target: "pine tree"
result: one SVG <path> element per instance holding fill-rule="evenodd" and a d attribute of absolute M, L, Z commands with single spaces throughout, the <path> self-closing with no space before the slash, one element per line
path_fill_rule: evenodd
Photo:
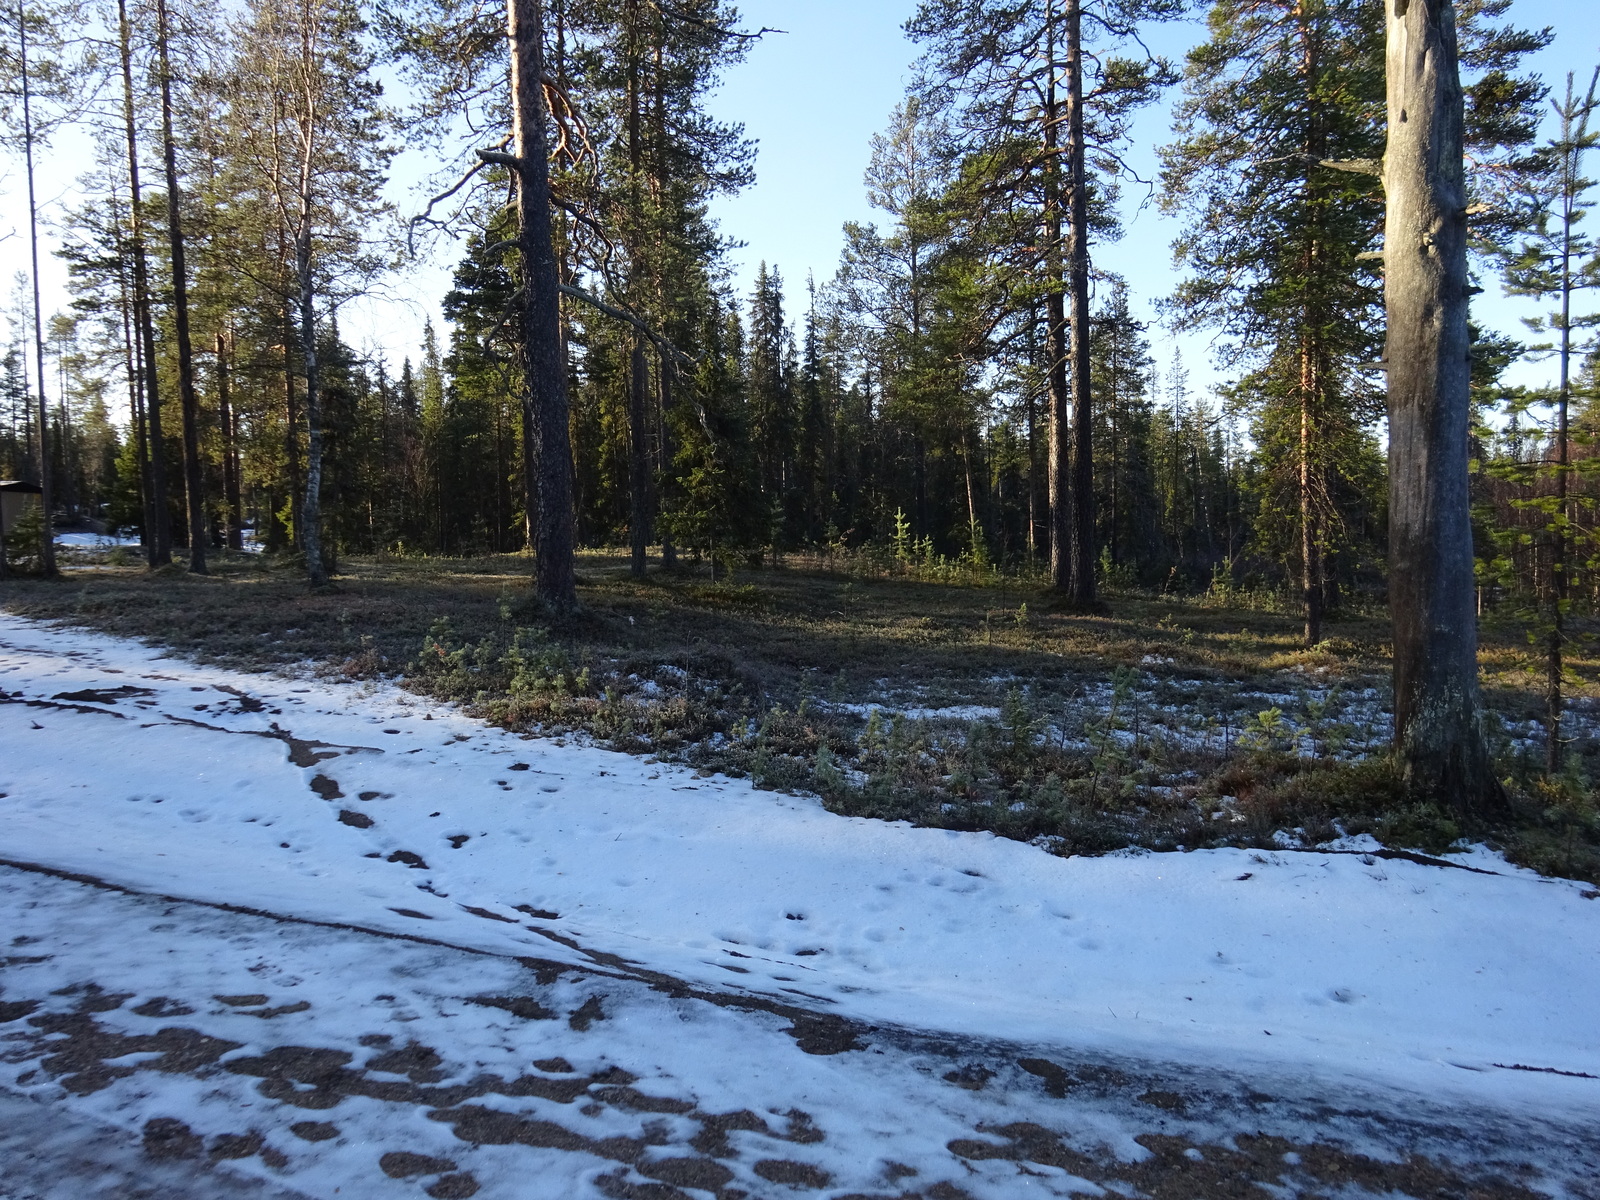
<path fill-rule="evenodd" d="M 1006 264 L 1008 280 L 997 292 L 1009 304 L 1039 296 L 1045 303 L 1050 436 L 1048 456 L 1052 577 L 1057 588 L 1079 607 L 1096 602 L 1089 306 L 1091 233 L 1114 236 L 1115 222 L 1107 202 L 1114 195 L 1121 162 L 1117 154 L 1134 110 L 1151 100 L 1170 77 L 1166 64 L 1144 52 L 1136 34 L 1140 22 L 1174 17 L 1184 7 L 1176 0 L 1039 0 L 923 0 L 906 29 L 926 46 L 920 90 L 939 110 L 948 112 L 963 167 L 963 196 L 990 236 L 1002 234 L 993 256 Z M 1117 50 L 1130 44 L 1137 52 L 1129 58 Z"/>
<path fill-rule="evenodd" d="M 1119 278 L 1112 281 L 1111 293 L 1095 318 L 1092 349 L 1095 442 L 1099 449 L 1096 474 L 1097 510 L 1101 525 L 1099 540 L 1111 567 L 1131 566 L 1135 577 L 1150 575 L 1159 551 L 1151 439 L 1152 408 L 1148 393 L 1154 374 L 1145 324 L 1131 316 L 1127 283 Z"/>
<path fill-rule="evenodd" d="M 1546 472 L 1549 494 L 1533 500 L 1527 507 L 1542 510 L 1546 528 L 1541 532 L 1548 558 L 1541 598 L 1546 652 L 1546 769 L 1553 776 L 1562 763 L 1563 665 L 1573 542 L 1582 527 L 1572 506 L 1573 438 L 1571 424 L 1574 368 L 1595 339 L 1585 332 L 1600 327 L 1600 310 L 1583 311 L 1582 294 L 1600 287 L 1600 244 L 1582 223 L 1595 204 L 1595 181 L 1585 176 L 1583 159 L 1600 141 L 1600 130 L 1590 126 L 1600 104 L 1600 72 L 1597 68 L 1585 93 L 1576 92 L 1574 77 L 1568 73 L 1564 97 L 1552 102 L 1560 131 L 1515 173 L 1511 199 L 1514 212 L 1520 212 L 1526 231 L 1516 240 L 1495 246 L 1510 293 L 1554 302 L 1555 312 L 1529 323 L 1535 333 L 1553 333 L 1556 342 L 1546 347 L 1556 357 L 1558 377 L 1554 398 L 1553 461 Z"/>
<path fill-rule="evenodd" d="M 314 588 L 329 582 L 322 542 L 324 438 L 320 318 L 317 308 L 360 286 L 380 265 L 366 237 L 366 224 L 382 210 L 381 189 L 392 148 L 384 144 L 385 114 L 361 15 L 349 0 L 253 0 L 237 28 L 240 55 L 229 74 L 229 154 L 237 182 L 254 200 L 265 228 L 276 228 L 281 261 L 270 279 L 278 284 L 298 353 L 307 429 L 304 492 L 295 532 L 305 551 L 308 577 Z"/>
<path fill-rule="evenodd" d="M 1363 0 L 1220 0 L 1208 13 L 1209 39 L 1190 53 L 1176 125 L 1181 139 L 1163 150 L 1166 207 L 1189 218 L 1176 250 L 1190 274 L 1173 300 L 1181 319 L 1211 324 L 1225 333 L 1233 362 L 1249 369 L 1241 394 L 1258 414 L 1257 431 L 1273 469 L 1264 503 L 1273 517 L 1292 515 L 1297 536 L 1273 543 L 1298 573 L 1307 645 L 1321 640 L 1329 554 L 1339 550 L 1342 521 L 1333 501 L 1335 474 L 1364 426 L 1378 416 L 1378 395 L 1355 365 L 1378 356 L 1381 291 L 1376 270 L 1362 259 L 1381 222 L 1381 203 L 1367 179 L 1338 164 L 1378 158 L 1381 148 L 1383 10 Z"/>

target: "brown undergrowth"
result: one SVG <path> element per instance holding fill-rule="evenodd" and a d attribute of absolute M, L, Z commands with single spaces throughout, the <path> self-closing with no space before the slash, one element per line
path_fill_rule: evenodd
<path fill-rule="evenodd" d="M 763 787 L 812 791 L 842 814 L 996 832 L 1072 855 L 1126 848 L 1312 845 L 1364 832 L 1391 846 L 1441 852 L 1464 834 L 1446 814 L 1404 804 L 1386 753 L 1387 624 L 1374 612 L 1330 621 L 1326 642 L 1303 648 L 1296 619 L 1252 598 L 1113 593 L 1103 614 L 1059 612 L 1039 585 L 993 575 L 939 580 L 810 560 L 712 582 L 702 568 L 632 579 L 621 556 L 592 552 L 580 560 L 580 613 L 557 619 L 530 599 L 527 558 L 360 560 L 346 563 L 334 589 L 308 593 L 293 567 L 250 556 L 219 556 L 208 579 L 72 554 L 61 580 L 0 583 L 0 602 L 14 612 L 152 640 L 185 654 L 246 670 L 303 669 L 361 679 L 385 677 L 516 730 L 588 737 L 613 747 L 752 779 Z M 1575 740 L 1567 773 L 1549 780 L 1538 772 L 1538 680 L 1515 622 L 1485 622 L 1485 675 L 1501 764 L 1517 809 L 1516 827 L 1494 833 L 1515 859 L 1546 872 L 1600 881 L 1600 821 L 1588 766 L 1597 750 L 1586 722 L 1600 668 L 1582 641 L 1571 658 Z"/>

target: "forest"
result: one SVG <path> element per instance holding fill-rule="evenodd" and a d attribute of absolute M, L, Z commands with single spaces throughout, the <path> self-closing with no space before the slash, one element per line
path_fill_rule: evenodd
<path fill-rule="evenodd" d="M 749 28 L 726 0 L 396 0 L 252 0 L 224 9 L 183 0 L 49 1 L 16 6 L 0 49 L 6 145 L 27 180 L 33 225 L 6 243 L 17 271 L 0 382 L 0 476 L 45 486 L 44 521 L 12 530 L 4 554 L 11 572 L 55 573 L 53 527 L 129 533 L 151 572 L 226 573 L 251 556 L 326 590 L 365 563 L 441 563 L 520 555 L 544 624 L 573 609 L 588 562 L 626 562 L 627 574 L 733 589 L 787 568 L 1010 592 L 1056 620 L 1180 602 L 1287 620 L 1300 650 L 1334 654 L 1339 623 L 1393 611 L 1394 705 L 1408 794 L 1471 816 L 1506 805 L 1481 727 L 1473 623 L 1499 615 L 1524 640 L 1541 733 L 1519 751 L 1547 788 L 1588 814 L 1587 733 L 1567 711 L 1585 621 L 1600 601 L 1599 360 L 1586 298 L 1600 281 L 1600 250 L 1587 225 L 1600 69 L 1546 81 L 1527 66 L 1558 31 L 1521 27 L 1510 0 L 1422 4 L 1462 88 L 1440 108 L 1458 146 L 1458 294 L 1469 371 L 1435 409 L 1396 425 L 1401 353 L 1456 354 L 1396 333 L 1398 271 L 1383 249 L 1402 197 L 1392 109 L 1398 79 L 1378 0 L 920 0 L 904 29 L 919 51 L 910 87 L 872 143 L 865 185 L 876 219 L 847 225 L 836 274 L 797 281 L 766 262 L 742 295 L 710 204 L 753 182 L 757 146 L 707 105 L 724 74 L 781 31 Z M 365 351 L 341 335 L 341 307 L 395 283 L 420 246 L 448 235 L 465 245 L 441 314 L 400 363 Z M 1114 269 L 1125 192 L 1141 188 L 1183 228 L 1172 250 L 1184 276 L 1153 328 Z M 71 304 L 52 314 L 40 307 L 34 166 L 68 128 L 93 134 L 78 206 L 49 216 L 71 275 Z M 1212 333 L 1227 383 L 1195 388 L 1179 360 L 1158 373 L 1151 347 L 1164 327 Z M 1550 315 L 1526 330 L 1472 323 L 1464 298 L 1492 286 L 1542 303 Z M 1154 181 L 1126 165 L 1136 116 L 1159 101 L 1175 105 Z M 404 205 L 384 197 L 399 147 L 427 147 L 438 168 Z M 1146 48 L 1155 23 L 1203 18 L 1200 41 L 1178 62 Z M 1466 438 L 1435 479 L 1425 442 L 1441 419 Z M 804 779 L 834 779 L 826 737 L 809 736 Z M 1506 384 L 1512 363 L 1547 363 L 1548 388 Z"/>

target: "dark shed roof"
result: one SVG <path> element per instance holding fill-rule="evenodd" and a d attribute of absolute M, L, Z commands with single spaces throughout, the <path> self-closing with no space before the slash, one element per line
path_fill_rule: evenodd
<path fill-rule="evenodd" d="M 0 481 L 0 491 L 30 494 L 42 494 L 42 489 L 39 485 L 24 481 Z"/>

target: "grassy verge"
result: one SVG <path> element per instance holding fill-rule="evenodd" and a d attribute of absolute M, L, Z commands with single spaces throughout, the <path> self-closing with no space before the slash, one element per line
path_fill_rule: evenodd
<path fill-rule="evenodd" d="M 0 583 L 0 604 L 15 612 L 153 640 L 185 654 L 251 671 L 296 666 L 356 678 L 400 677 L 409 689 L 465 706 L 511 729 L 589 736 L 616 748 L 751 778 L 764 787 L 813 790 L 839 813 L 998 833 L 1069 855 L 1125 848 L 1309 845 L 1364 831 L 1395 847 L 1441 851 L 1461 835 L 1445 814 L 1403 806 L 1383 749 L 1388 735 L 1386 621 L 1372 613 L 1332 621 L 1324 645 L 1304 650 L 1294 618 L 1242 600 L 1114 593 L 1105 615 L 1054 612 L 1039 587 L 995 577 L 933 580 L 815 562 L 749 571 L 718 584 L 690 571 L 632 580 L 621 557 L 595 552 L 580 561 L 580 614 L 554 621 L 530 602 L 526 558 L 362 560 L 348 563 L 334 590 L 309 594 L 292 568 L 249 556 L 222 556 L 207 579 L 119 564 L 117 556 L 72 555 L 62 580 Z M 1497 834 L 1513 857 L 1548 872 L 1600 881 L 1600 822 L 1590 781 L 1600 666 L 1581 640 L 1572 659 L 1574 767 L 1557 781 L 1537 774 L 1539 682 L 1521 629 L 1510 620 L 1485 625 L 1485 675 L 1502 767 L 1516 797 L 1517 825 Z"/>

